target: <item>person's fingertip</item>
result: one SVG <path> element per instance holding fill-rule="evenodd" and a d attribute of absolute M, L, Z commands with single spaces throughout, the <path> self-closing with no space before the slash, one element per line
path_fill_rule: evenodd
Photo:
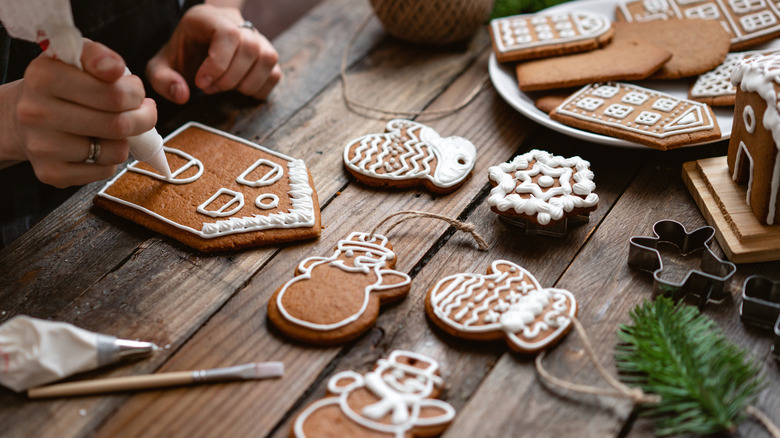
<path fill-rule="evenodd" d="M 112 56 L 104 56 L 97 61 L 94 65 L 95 71 L 102 76 L 115 76 L 124 72 L 124 64 L 119 60 Z"/>
<path fill-rule="evenodd" d="M 213 78 L 209 75 L 203 75 L 199 76 L 197 80 L 197 86 L 202 89 L 205 90 L 210 87 L 213 82 Z"/>
<path fill-rule="evenodd" d="M 180 83 L 176 82 L 172 82 L 169 86 L 168 90 L 169 98 L 172 102 L 177 103 L 181 103 L 184 98 L 185 91 Z"/>

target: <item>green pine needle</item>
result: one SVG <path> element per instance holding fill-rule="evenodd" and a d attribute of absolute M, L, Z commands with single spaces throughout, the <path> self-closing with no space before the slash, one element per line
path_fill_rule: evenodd
<path fill-rule="evenodd" d="M 709 434 L 733 430 L 745 417 L 745 408 L 754 402 L 761 385 L 757 377 L 758 367 L 750 360 L 745 352 L 725 338 L 712 320 L 699 313 L 697 308 L 680 303 L 676 305 L 670 298 L 660 297 L 637 307 L 630 313 L 634 325 L 621 325 L 618 332 L 619 341 L 616 350 L 616 360 L 621 380 L 627 384 L 641 387 L 643 391 L 660 395 L 663 400 L 657 405 L 648 406 L 645 414 L 655 418 L 657 434 L 662 436 L 688 433 Z"/>
<path fill-rule="evenodd" d="M 496 0 L 490 19 L 513 15 L 535 12 L 564 2 L 568 0 Z"/>

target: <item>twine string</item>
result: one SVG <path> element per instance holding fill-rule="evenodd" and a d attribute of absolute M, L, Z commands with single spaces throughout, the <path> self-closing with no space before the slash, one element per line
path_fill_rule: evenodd
<path fill-rule="evenodd" d="M 385 235 L 389 234 L 391 230 L 405 221 L 417 218 L 428 218 L 441 220 L 456 228 L 456 230 L 468 233 L 472 236 L 477 243 L 479 250 L 485 251 L 490 247 L 482 236 L 477 232 L 473 224 L 463 222 L 438 214 L 428 212 L 412 210 L 405 210 L 391 214 L 378 223 L 369 234 L 369 239 L 372 239 L 378 230 L 387 222 L 391 219 L 398 216 L 406 216 L 398 219 L 387 228 L 383 234 Z"/>
<path fill-rule="evenodd" d="M 480 81 L 460 103 L 454 106 L 437 110 L 422 110 L 416 111 L 385 109 L 381 107 L 365 104 L 355 99 L 351 95 L 347 72 L 347 68 L 349 53 L 356 40 L 365 28 L 374 14 L 369 13 L 348 41 L 342 55 L 340 70 L 340 76 L 342 83 L 343 96 L 348 108 L 354 112 L 366 115 L 365 111 L 375 112 L 391 118 L 398 117 L 436 116 L 441 117 L 455 113 L 470 104 L 482 90 L 490 80 L 486 73 Z"/>
<path fill-rule="evenodd" d="M 767 430 L 771 434 L 773 438 L 780 438 L 780 428 L 772 422 L 772 420 L 763 412 L 754 406 L 750 405 L 744 410 L 749 414 L 756 418 Z"/>
<path fill-rule="evenodd" d="M 601 376 L 613 389 L 603 388 L 577 384 L 572 382 L 565 381 L 553 376 L 545 370 L 542 364 L 542 360 L 545 355 L 544 351 L 537 355 L 535 361 L 536 369 L 546 382 L 565 389 L 588 394 L 609 396 L 630 399 L 635 404 L 656 404 L 660 402 L 661 398 L 658 394 L 647 394 L 640 388 L 633 388 L 629 387 L 618 380 L 604 368 L 596 356 L 588 336 L 584 328 L 576 317 L 572 317 L 571 321 L 583 341 L 584 348 L 590 360 L 594 365 Z"/>

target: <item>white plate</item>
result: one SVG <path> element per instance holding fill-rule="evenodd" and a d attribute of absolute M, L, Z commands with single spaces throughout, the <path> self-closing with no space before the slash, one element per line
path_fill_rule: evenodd
<path fill-rule="evenodd" d="M 649 148 L 644 145 L 575 128 L 562 124 L 549 118 L 548 114 L 538 109 L 529 95 L 519 90 L 512 64 L 501 64 L 496 61 L 495 55 L 491 54 L 489 61 L 489 75 L 495 88 L 505 101 L 523 115 L 551 129 L 576 138 L 605 145 L 633 148 Z M 543 13 L 561 13 L 576 10 L 584 10 L 602 13 L 611 19 L 615 19 L 615 7 L 619 0 L 576 0 L 544 9 Z M 696 78 L 688 78 L 691 80 L 665 81 L 648 81 L 634 82 L 638 85 L 666 93 L 678 98 L 687 99 L 688 88 Z M 722 134 L 721 139 L 728 139 L 731 133 L 733 117 L 733 107 L 715 107 L 713 109 Z M 780 41 L 775 40 L 759 48 L 763 49 L 780 47 Z M 712 142 L 712 141 L 689 145 L 694 146 Z"/>

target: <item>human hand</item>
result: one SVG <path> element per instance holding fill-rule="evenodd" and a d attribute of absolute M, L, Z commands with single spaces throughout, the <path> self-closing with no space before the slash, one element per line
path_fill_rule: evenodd
<path fill-rule="evenodd" d="M 204 4 L 192 7 L 185 13 L 170 40 L 147 64 L 146 75 L 152 86 L 159 94 L 177 104 L 187 103 L 190 96 L 190 84 L 194 84 L 206 94 L 212 94 L 223 91 L 234 90 L 257 99 L 265 99 L 281 78 L 281 69 L 278 64 L 278 54 L 269 41 L 255 29 L 238 27 L 244 21 L 238 9 Z"/>
<path fill-rule="evenodd" d="M 22 81 L 17 81 L 21 88 L 16 109 L 18 137 L 15 159 L 30 160 L 38 180 L 57 187 L 85 184 L 110 177 L 116 172 L 116 166 L 127 160 L 129 151 L 128 137 L 144 133 L 155 126 L 157 118 L 156 105 L 152 99 L 146 98 L 142 80 L 136 76 L 124 76 L 125 64 L 120 56 L 105 46 L 85 39 L 81 59 L 84 71 L 42 54 L 29 64 Z M 93 164 L 84 163 L 91 153 L 91 142 L 99 142 L 99 152 Z"/>

